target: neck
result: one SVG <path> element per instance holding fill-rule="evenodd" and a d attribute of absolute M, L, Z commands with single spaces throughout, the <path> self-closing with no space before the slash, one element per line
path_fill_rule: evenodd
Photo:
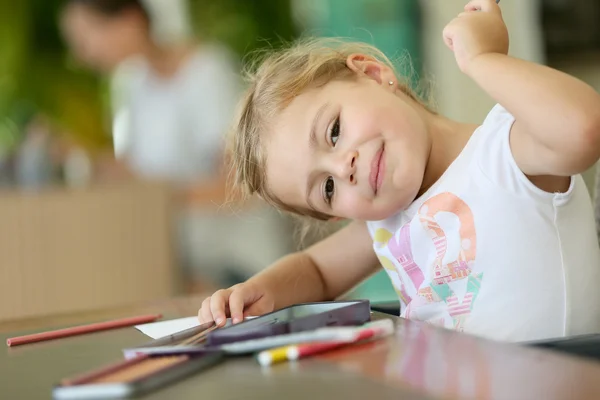
<path fill-rule="evenodd" d="M 434 183 L 440 179 L 443 174 L 462 151 L 476 128 L 477 124 L 469 124 L 457 122 L 449 119 L 442 116 L 433 114 L 428 111 L 423 109 L 424 117 L 430 142 L 430 151 L 424 174 L 423 181 L 418 196 L 420 196 L 428 190 Z"/>
<path fill-rule="evenodd" d="M 190 43 L 185 43 L 166 47 L 162 47 L 153 42 L 149 42 L 145 47 L 143 54 L 149 63 L 154 72 L 159 76 L 165 78 L 169 78 L 175 75 L 182 65 L 194 51 L 194 45 Z"/>

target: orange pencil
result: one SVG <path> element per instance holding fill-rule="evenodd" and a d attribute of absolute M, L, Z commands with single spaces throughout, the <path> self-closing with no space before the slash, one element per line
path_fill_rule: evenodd
<path fill-rule="evenodd" d="M 7 346 L 14 346 L 66 337 L 117 328 L 152 322 L 162 317 L 159 313 L 152 315 L 146 315 L 90 324 L 34 334 L 11 338 L 7 338 Z"/>

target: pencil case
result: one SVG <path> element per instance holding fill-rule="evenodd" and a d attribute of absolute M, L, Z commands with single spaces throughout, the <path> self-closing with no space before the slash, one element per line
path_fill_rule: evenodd
<path fill-rule="evenodd" d="M 167 354 L 153 355 L 145 354 L 74 377 L 65 379 L 53 388 L 53 398 L 62 400 L 73 399 L 112 399 L 133 397 L 152 391 L 186 377 L 216 364 L 222 360 L 223 354 L 217 351 L 206 351 L 201 353 L 174 355 Z"/>
<path fill-rule="evenodd" d="M 232 326 L 212 331 L 207 335 L 207 346 L 216 347 L 229 343 L 249 340 L 285 334 L 307 331 L 330 326 L 346 326 L 361 325 L 370 320 L 371 313 L 369 300 L 355 300 L 351 301 L 338 301 L 297 304 Z"/>

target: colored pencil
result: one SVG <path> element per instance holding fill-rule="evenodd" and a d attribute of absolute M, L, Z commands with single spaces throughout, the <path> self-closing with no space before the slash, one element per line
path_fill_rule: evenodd
<path fill-rule="evenodd" d="M 121 360 L 117 362 L 105 366 L 89 372 L 87 372 L 77 376 L 69 378 L 66 378 L 61 381 L 61 385 L 66 386 L 70 386 L 77 385 L 91 381 L 103 376 L 105 376 L 114 372 L 120 370 L 129 366 L 137 364 L 144 360 L 149 358 L 149 355 L 139 355 L 134 358 L 125 361 Z"/>
<path fill-rule="evenodd" d="M 185 340 L 178 344 L 178 346 L 182 346 L 187 345 L 200 343 L 206 339 L 209 333 L 219 328 L 217 325 L 213 324 L 201 332 Z"/>
<path fill-rule="evenodd" d="M 77 335 L 100 331 L 153 322 L 160 318 L 163 315 L 157 314 L 146 315 L 90 324 L 51 331 L 34 334 L 11 338 L 7 338 L 7 346 L 15 346 L 42 341 L 67 337 Z"/>
<path fill-rule="evenodd" d="M 358 328 L 352 340 L 304 343 L 295 345 L 285 346 L 260 352 L 257 357 L 258 362 L 263 366 L 267 366 L 284 361 L 294 361 L 302 358 L 332 350 L 349 345 L 364 341 L 369 339 L 380 338 L 389 335 L 393 332 L 394 328 L 393 324 L 391 320 L 387 320 L 388 324 L 381 324 L 364 328 Z"/>

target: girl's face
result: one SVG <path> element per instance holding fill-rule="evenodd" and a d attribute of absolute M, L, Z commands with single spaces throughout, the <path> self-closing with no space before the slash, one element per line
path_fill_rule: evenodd
<path fill-rule="evenodd" d="M 363 220 L 382 220 L 406 208 L 415 198 L 420 190 L 431 147 L 425 120 L 426 111 L 403 94 L 398 91 L 393 73 L 384 66 L 360 56 L 348 59 L 348 66 L 358 73 L 355 81 L 333 81 L 322 87 L 308 91 L 298 96 L 274 119 L 273 130 L 266 135 L 266 172 L 268 189 L 284 203 L 298 209 L 308 209 L 334 217 Z"/>

